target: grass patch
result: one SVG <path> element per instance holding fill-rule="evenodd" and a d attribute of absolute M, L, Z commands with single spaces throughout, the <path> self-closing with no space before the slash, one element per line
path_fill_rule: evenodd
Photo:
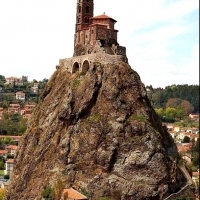
<path fill-rule="evenodd" d="M 0 176 L 4 176 L 4 170 L 0 170 Z"/>
<path fill-rule="evenodd" d="M 131 116 L 130 119 L 132 120 L 136 120 L 142 122 L 148 122 L 148 121 L 145 116 L 141 115 L 137 115 L 135 114 Z"/>
<path fill-rule="evenodd" d="M 101 118 L 102 118 L 100 114 L 95 114 L 90 116 L 89 116 L 86 121 L 89 123 L 95 122 L 99 122 L 97 121 L 101 120 Z"/>
<path fill-rule="evenodd" d="M 75 79 L 74 81 L 73 79 L 73 87 L 76 88 L 80 85 L 80 80 Z"/>

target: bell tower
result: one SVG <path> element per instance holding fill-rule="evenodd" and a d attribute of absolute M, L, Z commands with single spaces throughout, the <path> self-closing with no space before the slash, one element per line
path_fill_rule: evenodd
<path fill-rule="evenodd" d="M 77 0 L 77 4 L 76 19 L 76 28 L 75 32 L 77 32 L 84 29 L 84 28 L 88 28 L 88 27 L 91 23 L 91 19 L 89 18 L 93 17 L 93 0 Z"/>

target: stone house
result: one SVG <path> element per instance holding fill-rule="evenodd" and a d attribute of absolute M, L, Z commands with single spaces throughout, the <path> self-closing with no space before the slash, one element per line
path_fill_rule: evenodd
<path fill-rule="evenodd" d="M 12 114 L 16 113 L 19 113 L 20 111 L 20 105 L 18 104 L 10 104 L 8 108 L 8 113 L 14 113 Z"/>
<path fill-rule="evenodd" d="M 4 157 L 6 160 L 8 152 L 8 151 L 3 149 L 3 151 L 1 148 L 0 152 L 0 156 Z"/>
<path fill-rule="evenodd" d="M 11 176 L 12 170 L 13 172 L 14 164 L 14 159 L 8 159 L 7 161 L 6 159 L 4 174 L 7 175 Z"/>
<path fill-rule="evenodd" d="M 16 151 L 18 147 L 17 145 L 10 145 L 6 146 L 5 150 L 6 149 L 8 154 L 11 155 L 13 155 L 14 156 Z"/>
<path fill-rule="evenodd" d="M 20 113 L 23 117 L 24 118 L 29 118 L 31 116 L 32 112 L 36 105 L 34 104 L 26 104 L 23 109 L 21 109 Z"/>
<path fill-rule="evenodd" d="M 21 91 L 17 92 L 16 93 L 16 99 L 23 100 L 25 100 L 25 93 L 21 92 Z"/>

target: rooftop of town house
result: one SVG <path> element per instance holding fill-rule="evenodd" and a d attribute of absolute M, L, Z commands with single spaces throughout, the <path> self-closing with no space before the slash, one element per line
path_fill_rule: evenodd
<path fill-rule="evenodd" d="M 16 92 L 16 94 L 25 94 L 25 93 L 21 91 L 17 91 L 19 92 Z"/>
<path fill-rule="evenodd" d="M 68 198 L 75 200 L 87 200 L 87 197 L 83 195 L 74 189 L 72 188 L 68 188 L 70 189 L 64 189 L 63 191 L 63 195 L 66 194 Z"/>
<path fill-rule="evenodd" d="M 192 172 L 192 176 L 194 177 L 198 177 L 199 175 L 199 171 L 195 171 L 197 172 Z"/>
<path fill-rule="evenodd" d="M 7 162 L 5 163 L 13 164 L 14 163 L 14 159 L 9 159 L 5 161 Z"/>
<path fill-rule="evenodd" d="M 5 147 L 7 148 L 5 149 L 10 149 L 15 150 L 19 147 L 16 145 L 9 145 Z"/>
<path fill-rule="evenodd" d="M 7 154 L 9 152 L 6 150 L 0 150 L 0 154 Z"/>
<path fill-rule="evenodd" d="M 0 135 L 0 139 L 5 138 L 17 139 L 21 139 L 22 137 L 23 136 L 19 136 L 7 135 Z"/>

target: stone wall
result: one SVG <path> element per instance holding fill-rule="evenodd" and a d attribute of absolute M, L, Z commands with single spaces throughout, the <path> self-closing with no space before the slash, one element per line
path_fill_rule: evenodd
<path fill-rule="evenodd" d="M 103 64 L 117 64 L 121 61 L 125 61 L 123 56 L 121 55 L 111 55 L 107 54 L 104 52 L 97 52 L 99 53 L 94 53 L 80 56 L 76 56 L 71 58 L 60 59 L 59 62 L 59 66 L 58 64 L 57 68 L 64 67 L 66 68 L 68 72 L 73 73 L 73 67 L 78 64 L 79 69 L 80 73 L 83 69 L 82 67 L 84 62 L 87 61 L 88 61 L 89 65 L 89 67 L 93 66 L 93 63 L 97 62 L 101 62 Z"/>

